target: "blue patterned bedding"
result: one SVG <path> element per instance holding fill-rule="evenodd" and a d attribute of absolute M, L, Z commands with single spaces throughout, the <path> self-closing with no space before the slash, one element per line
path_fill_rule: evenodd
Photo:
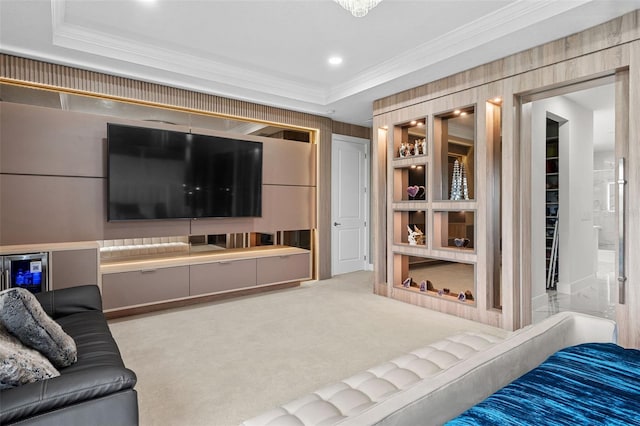
<path fill-rule="evenodd" d="M 611 343 L 589 343 L 563 349 L 548 358 L 543 364 L 519 378 L 451 421 L 446 425 L 617 425 L 640 425 L 640 350 L 626 349 Z"/>

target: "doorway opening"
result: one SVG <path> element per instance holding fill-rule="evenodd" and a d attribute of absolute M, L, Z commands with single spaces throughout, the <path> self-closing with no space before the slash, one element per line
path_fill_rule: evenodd
<path fill-rule="evenodd" d="M 617 240 L 615 193 L 615 89 L 612 83 L 603 84 L 534 100 L 530 103 L 531 131 L 531 292 L 532 323 L 562 311 L 575 311 L 601 317 L 615 319 L 615 306 L 617 302 L 617 288 L 614 266 Z"/>

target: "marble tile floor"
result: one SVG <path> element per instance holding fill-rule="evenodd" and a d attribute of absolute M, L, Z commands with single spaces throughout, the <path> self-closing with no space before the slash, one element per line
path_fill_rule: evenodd
<path fill-rule="evenodd" d="M 547 305 L 539 308 L 532 312 L 532 322 L 536 323 L 558 312 L 570 311 L 574 311 L 610 319 L 615 319 L 616 315 L 615 308 L 617 301 L 618 284 L 615 278 L 614 265 L 612 259 L 612 254 L 600 249 L 598 259 L 598 269 L 592 282 L 584 288 L 572 294 L 560 293 L 555 290 L 547 290 L 548 301 Z"/>

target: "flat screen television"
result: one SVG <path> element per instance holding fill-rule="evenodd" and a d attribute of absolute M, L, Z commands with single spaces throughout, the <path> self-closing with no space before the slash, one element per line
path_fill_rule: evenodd
<path fill-rule="evenodd" d="M 261 217 L 262 197 L 262 143 L 259 142 L 108 123 L 108 221 L 174 219 L 218 217 Z"/>

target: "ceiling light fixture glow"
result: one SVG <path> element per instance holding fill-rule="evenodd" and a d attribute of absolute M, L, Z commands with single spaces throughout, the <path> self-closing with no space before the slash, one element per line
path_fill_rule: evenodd
<path fill-rule="evenodd" d="M 337 56 L 333 56 L 328 59 L 329 64 L 334 65 L 340 65 L 343 61 L 343 59 L 341 57 Z"/>
<path fill-rule="evenodd" d="M 381 0 L 333 0 L 345 9 L 349 11 L 354 17 L 364 17 L 367 13 L 381 2 Z"/>

